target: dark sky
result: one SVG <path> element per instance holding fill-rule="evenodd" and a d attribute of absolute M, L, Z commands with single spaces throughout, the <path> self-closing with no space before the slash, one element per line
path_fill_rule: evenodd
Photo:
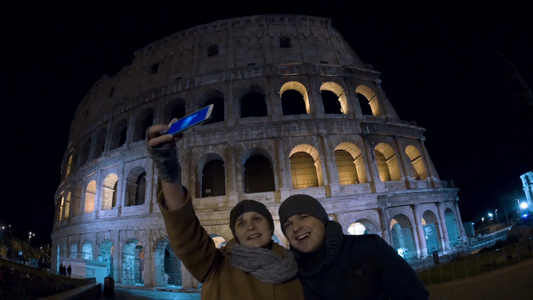
<path fill-rule="evenodd" d="M 463 221 L 473 220 L 493 209 L 511 209 L 516 197 L 523 197 L 519 176 L 533 168 L 531 156 L 531 136 L 523 129 L 528 121 L 521 99 L 512 98 L 520 88 L 518 81 L 533 87 L 533 25 L 525 4 L 515 4 L 511 1 L 499 1 L 502 5 L 486 1 L 447 1 L 440 4 L 433 1 L 324 1 L 308 0 L 236 4 L 230 1 L 195 1 L 196 7 L 182 7 L 177 0 L 172 4 L 143 6 L 131 3 L 121 7 L 114 1 L 103 3 L 91 2 L 75 8 L 62 5 L 41 7 L 24 3 L 5 11 L 0 24 L 2 79 L 1 123 L 3 135 L 0 210 L 0 224 L 11 224 L 19 237 L 26 238 L 29 231 L 38 233 L 31 244 L 41 245 L 49 241 L 53 224 L 54 194 L 59 184 L 61 160 L 67 145 L 69 126 L 78 103 L 98 79 L 105 74 L 112 76 L 131 63 L 134 51 L 178 31 L 220 19 L 270 13 L 294 13 L 332 18 L 332 25 L 342 33 L 363 61 L 382 73 L 383 88 L 401 119 L 415 122 L 426 129 L 426 147 L 442 180 L 453 180 L 458 188 Z M 510 76 L 515 69 L 522 77 Z"/>

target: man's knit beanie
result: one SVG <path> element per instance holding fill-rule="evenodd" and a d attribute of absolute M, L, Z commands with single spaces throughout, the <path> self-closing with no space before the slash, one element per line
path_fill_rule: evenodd
<path fill-rule="evenodd" d="M 324 208 L 317 199 L 311 196 L 303 194 L 297 194 L 289 197 L 283 202 L 279 208 L 278 212 L 280 219 L 280 224 L 283 232 L 284 232 L 284 228 L 283 224 L 285 223 L 287 219 L 294 215 L 299 214 L 306 214 L 314 217 L 326 224 L 330 221 L 327 213 Z"/>
<path fill-rule="evenodd" d="M 235 232 L 235 223 L 238 217 L 243 214 L 247 212 L 256 212 L 260 214 L 266 218 L 269 223 L 271 229 L 274 230 L 274 224 L 273 219 L 271 214 L 267 208 L 264 204 L 254 200 L 242 200 L 231 210 L 230 215 L 230 221 L 229 225 L 234 237 L 236 237 Z"/>

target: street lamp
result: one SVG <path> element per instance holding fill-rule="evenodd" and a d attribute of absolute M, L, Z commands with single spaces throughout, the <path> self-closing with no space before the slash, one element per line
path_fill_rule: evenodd
<path fill-rule="evenodd" d="M 520 204 L 520 208 L 523 209 L 527 209 L 528 207 L 528 206 L 527 202 L 521 202 Z"/>
<path fill-rule="evenodd" d="M 499 210 L 495 209 L 495 214 L 497 221 L 498 225 L 499 223 L 499 221 L 497 211 Z"/>
<path fill-rule="evenodd" d="M 30 242 L 31 238 L 35 236 L 35 233 L 29 232 L 28 239 L 28 245 L 30 245 Z"/>

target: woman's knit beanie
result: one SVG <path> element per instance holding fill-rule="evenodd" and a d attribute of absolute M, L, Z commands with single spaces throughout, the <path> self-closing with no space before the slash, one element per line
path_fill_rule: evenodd
<path fill-rule="evenodd" d="M 283 224 L 285 223 L 287 219 L 294 215 L 299 214 L 306 214 L 314 217 L 326 224 L 330 221 L 327 213 L 324 208 L 317 199 L 311 196 L 303 194 L 297 194 L 289 197 L 283 202 L 279 208 L 278 212 L 280 219 L 280 224 L 283 232 L 284 232 L 284 228 Z"/>
<path fill-rule="evenodd" d="M 254 200 L 242 200 L 231 210 L 230 215 L 230 221 L 229 225 L 234 237 L 236 237 L 235 232 L 235 223 L 237 218 L 241 215 L 247 212 L 256 212 L 260 214 L 266 218 L 269 223 L 271 229 L 274 230 L 274 224 L 273 219 L 271 214 L 267 208 L 264 204 Z"/>

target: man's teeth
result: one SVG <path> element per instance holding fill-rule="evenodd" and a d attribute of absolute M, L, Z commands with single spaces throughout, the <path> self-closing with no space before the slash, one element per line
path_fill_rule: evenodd
<path fill-rule="evenodd" d="M 302 235 L 298 237 L 297 236 L 297 240 L 302 240 L 309 236 L 309 234 L 306 234 Z"/>

